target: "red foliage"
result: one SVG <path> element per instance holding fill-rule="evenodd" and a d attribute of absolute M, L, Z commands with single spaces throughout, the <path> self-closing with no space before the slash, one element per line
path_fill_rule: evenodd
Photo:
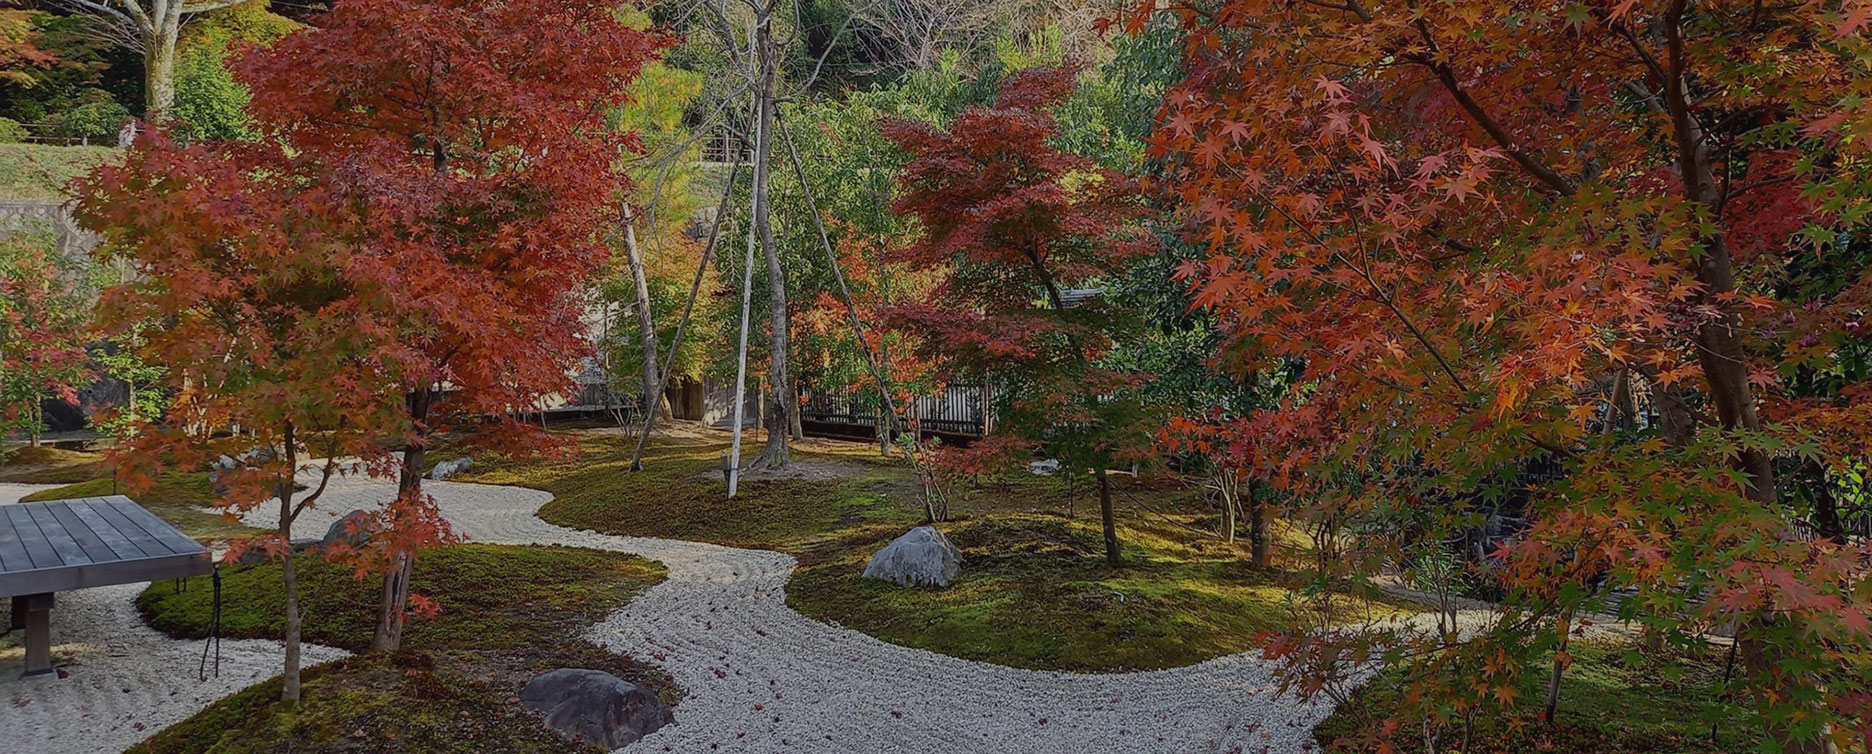
<path fill-rule="evenodd" d="M 1111 345 L 1114 317 L 1098 300 L 1068 309 L 1067 291 L 1095 284 L 1150 248 L 1122 232 L 1139 211 L 1134 180 L 1052 146 L 1059 129 L 1049 110 L 1072 96 L 1077 67 L 1023 71 L 1005 80 L 995 106 L 967 108 L 946 130 L 916 121 L 885 120 L 883 132 L 912 155 L 900 180 L 903 188 L 895 210 L 919 218 L 925 234 L 897 256 L 913 268 L 944 275 L 919 301 L 896 307 L 889 315 L 893 325 L 916 336 L 922 353 L 945 379 L 979 379 L 992 374 L 1001 398 L 999 426 L 1083 469 L 1141 448 L 1145 431 L 1132 424 L 1136 417 L 1101 399 L 1133 386 L 1137 378 L 1098 366 Z M 984 460 L 986 450 L 972 454 L 971 466 Z"/>
<path fill-rule="evenodd" d="M 1248 428 L 1280 451 L 1278 481 L 1303 501 L 1292 513 L 1318 523 L 1365 519 L 1378 555 L 1404 562 L 1468 519 L 1470 494 L 1540 456 L 1565 466 L 1566 479 L 1529 490 L 1529 530 L 1501 554 L 1515 620 L 1431 663 L 1411 698 L 1508 707 L 1513 696 L 1462 674 L 1510 649 L 1521 662 L 1555 646 L 1556 615 L 1587 603 L 1590 577 L 1637 589 L 1640 618 L 1656 629 L 1687 637 L 1717 623 L 1742 625 L 1758 711 L 1781 742 L 1812 741 L 1821 721 L 1852 724 L 1830 700 L 1865 687 L 1872 599 L 1863 547 L 1796 541 L 1788 512 L 1809 505 L 1788 471 L 1810 461 L 1834 476 L 1851 472 L 1868 439 L 1861 348 L 1872 283 L 1858 257 L 1868 204 L 1864 138 L 1872 129 L 1866 78 L 1857 74 L 1865 13 L 1837 14 L 1823 4 L 1679 3 L 1630 0 L 1557 6 L 1522 2 L 1367 3 L 1224 0 L 1168 10 L 1185 34 L 1187 78 L 1169 93 L 1152 146 L 1212 255 L 1179 271 L 1228 329 L 1229 361 L 1250 369 L 1294 360 L 1306 366 L 1285 404 Z M 1160 3 L 1138 3 L 1122 22 L 1135 32 L 1159 14 Z M 1622 396 L 1635 396 L 1656 413 L 1623 421 Z M 1695 609 L 1682 609 L 1684 592 L 1709 596 Z"/>
<path fill-rule="evenodd" d="M 251 444 L 280 445 L 291 426 L 312 456 L 358 455 L 363 474 L 398 476 L 397 449 L 422 448 L 436 431 L 460 429 L 482 445 L 518 451 L 546 447 L 546 434 L 509 417 L 569 388 L 572 368 L 589 349 L 581 319 L 583 285 L 609 258 L 601 233 L 614 225 L 626 179 L 610 168 L 635 138 L 608 130 L 604 115 L 666 38 L 621 24 L 611 3 L 594 0 L 342 0 L 304 31 L 237 55 L 236 75 L 253 90 L 252 114 L 266 138 L 250 144 L 174 145 L 159 135 L 143 139 L 120 166 L 104 167 L 80 185 L 79 216 L 137 265 L 141 280 L 110 292 L 105 318 L 120 328 L 148 320 L 169 323 L 149 339 L 152 359 L 172 366 L 178 401 L 167 420 L 141 437 L 132 457 L 144 480 L 161 459 L 188 462 Z M 381 512 L 368 557 L 394 560 L 451 534 L 414 475 L 405 475 L 401 494 Z M 295 472 L 279 460 L 239 472 L 223 503 L 245 509 L 269 498 L 273 479 Z M 255 432 L 245 438 L 217 438 L 202 432 L 233 422 Z"/>

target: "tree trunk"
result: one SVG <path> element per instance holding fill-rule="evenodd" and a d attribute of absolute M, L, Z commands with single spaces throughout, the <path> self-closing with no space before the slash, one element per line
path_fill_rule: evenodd
<path fill-rule="evenodd" d="M 406 607 L 413 564 L 410 552 L 393 552 L 382 583 L 378 623 L 371 646 L 372 651 L 393 651 L 399 648 L 407 616 Z M 409 402 L 414 437 L 405 451 L 399 475 L 398 504 L 407 504 L 422 496 L 422 479 L 428 439 L 427 414 L 434 394 L 431 389 L 425 388 L 409 394 Z"/>
<path fill-rule="evenodd" d="M 1102 523 L 1107 563 L 1111 568 L 1119 568 L 1123 566 L 1115 524 L 1115 516 L 1108 475 L 1102 464 L 1096 468 L 1096 478 L 1098 482 Z"/>
<path fill-rule="evenodd" d="M 1270 537 L 1266 505 L 1256 496 L 1253 481 L 1244 483 L 1244 491 L 1250 516 L 1250 541 L 1252 564 L 1258 568 L 1267 568 L 1271 566 Z"/>
<path fill-rule="evenodd" d="M 301 644 L 302 624 L 299 606 L 299 588 L 292 546 L 292 528 L 294 521 L 294 484 L 290 475 L 296 470 L 296 438 L 293 424 L 287 423 L 284 433 L 284 446 L 288 477 L 277 484 L 280 509 L 279 534 L 286 546 L 282 567 L 284 594 L 284 660 L 282 679 L 281 701 L 289 706 L 298 704 L 301 697 Z"/>
<path fill-rule="evenodd" d="M 635 307 L 640 333 L 640 342 L 643 356 L 641 409 L 646 421 L 652 412 L 661 412 L 657 418 L 668 418 L 667 405 L 661 398 L 659 387 L 661 382 L 656 361 L 658 348 L 644 264 L 634 227 L 634 216 L 627 201 L 623 208 L 627 257 L 635 289 Z M 641 460 L 632 466 L 632 470 L 641 470 Z"/>
<path fill-rule="evenodd" d="M 771 137 L 776 81 L 774 42 L 770 15 L 763 11 L 757 22 L 754 59 L 759 68 L 759 119 L 756 130 L 753 194 L 754 221 L 765 258 L 770 295 L 770 359 L 769 382 L 771 398 L 766 409 L 767 442 L 755 465 L 773 469 L 783 468 L 790 463 L 789 434 L 792 427 L 791 384 L 788 369 L 788 300 L 785 275 L 779 260 L 772 230 L 769 192 Z"/>
<path fill-rule="evenodd" d="M 297 704 L 301 697 L 301 617 L 298 603 L 299 592 L 294 555 L 291 548 L 290 523 L 282 523 L 280 530 L 282 536 L 286 538 L 287 547 L 282 566 L 285 596 L 284 637 L 284 663 L 281 701 L 288 705 Z M 290 507 L 290 503 L 282 503 L 283 512 Z"/>
<path fill-rule="evenodd" d="M 154 18 L 155 28 L 150 31 L 145 42 L 145 66 L 144 88 L 146 107 L 146 120 L 151 123 L 161 123 L 167 120 L 175 99 L 174 69 L 176 57 L 177 39 L 179 35 L 179 18 L 172 22 L 162 18 Z"/>
<path fill-rule="evenodd" d="M 1237 481 L 1231 472 L 1224 470 L 1218 475 L 1217 482 L 1218 497 L 1221 509 L 1221 519 L 1220 532 L 1224 542 L 1230 544 L 1235 543 L 1237 526 L 1237 495 L 1239 487 Z"/>
<path fill-rule="evenodd" d="M 1566 656 L 1573 613 L 1572 608 L 1565 608 L 1557 620 L 1560 633 L 1558 650 L 1553 661 L 1542 714 L 1544 723 L 1551 726 L 1556 720 L 1559 691 L 1564 671 L 1569 661 Z"/>

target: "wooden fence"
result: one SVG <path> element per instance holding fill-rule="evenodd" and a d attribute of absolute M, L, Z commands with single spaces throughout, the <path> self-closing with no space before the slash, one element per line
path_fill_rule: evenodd
<path fill-rule="evenodd" d="M 971 436 L 981 436 L 992 430 L 992 417 L 988 409 L 983 385 L 951 385 L 938 395 L 920 396 L 900 408 L 926 432 Z M 873 391 L 840 391 L 810 393 L 802 408 L 801 421 L 875 430 L 879 423 L 877 410 L 879 401 Z"/>

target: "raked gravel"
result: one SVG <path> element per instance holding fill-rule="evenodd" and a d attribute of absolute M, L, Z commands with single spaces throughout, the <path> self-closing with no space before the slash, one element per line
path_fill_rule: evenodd
<path fill-rule="evenodd" d="M 589 640 L 666 668 L 687 694 L 674 710 L 675 722 L 624 750 L 630 752 L 750 752 L 958 754 L 1226 753 L 1285 754 L 1315 750 L 1310 731 L 1331 708 L 1277 693 L 1269 664 L 1252 651 L 1177 669 L 1119 674 L 1079 674 L 1025 670 L 969 661 L 894 645 L 805 617 L 786 606 L 784 589 L 796 562 L 785 554 L 674 540 L 612 536 L 551 525 L 534 514 L 552 495 L 531 489 L 431 481 L 425 485 L 452 524 L 470 540 L 490 543 L 571 545 L 640 555 L 665 563 L 670 577 L 588 631 Z M 388 484 L 357 477 L 340 477 L 303 528 L 313 534 L 350 510 L 378 505 L 393 492 Z"/>
<path fill-rule="evenodd" d="M 552 495 L 531 489 L 446 482 L 424 484 L 458 532 L 476 542 L 578 546 L 640 555 L 665 563 L 670 577 L 586 632 L 589 640 L 666 668 L 687 694 L 674 710 L 675 722 L 624 750 L 630 752 L 747 752 L 959 754 L 1227 753 L 1284 754 L 1314 751 L 1311 729 L 1332 710 L 1278 692 L 1270 664 L 1251 651 L 1170 670 L 1113 674 L 1077 674 L 1008 668 L 901 647 L 808 618 L 787 607 L 784 588 L 796 563 L 790 555 L 674 540 L 613 536 L 549 525 L 534 514 Z M 24 752 L 116 752 L 224 695 L 278 673 L 277 642 L 224 641 L 221 677 L 204 683 L 195 678 L 202 642 L 169 640 L 143 625 L 131 604 L 139 586 L 85 590 L 61 595 L 55 630 L 70 679 L 21 679 L 0 669 L 0 739 Z M 390 483 L 355 476 L 336 478 L 325 499 L 300 522 L 299 531 L 314 536 L 347 511 L 377 507 L 394 492 Z M 308 646 L 308 664 L 343 656 L 339 650 Z M 38 489 L 0 485 L 0 501 Z M 0 653 L 0 668 L 17 668 L 20 652 Z M 267 525 L 259 511 L 249 523 Z"/>

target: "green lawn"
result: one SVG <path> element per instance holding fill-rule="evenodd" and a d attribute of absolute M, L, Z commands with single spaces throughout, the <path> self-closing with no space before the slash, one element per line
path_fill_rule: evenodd
<path fill-rule="evenodd" d="M 1259 633 L 1290 618 L 1289 591 L 1276 583 L 1279 575 L 1245 566 L 1246 550 L 1184 527 L 1214 527 L 1214 516 L 1201 512 L 1187 489 L 1119 476 L 1121 537 L 1129 566 L 1114 573 L 1104 563 L 1091 484 L 1022 473 L 968 481 L 954 490 L 953 521 L 942 526 L 965 555 L 961 580 L 947 589 L 908 589 L 859 577 L 873 553 L 922 519 L 912 472 L 898 463 L 879 460 L 874 445 L 817 442 L 794 459 L 849 472 L 842 477 L 813 480 L 746 481 L 737 498 L 729 499 L 718 470 L 725 443 L 702 441 L 654 444 L 643 472 L 629 472 L 629 439 L 587 435 L 582 458 L 551 461 L 479 460 L 460 480 L 550 490 L 556 498 L 541 509 L 541 518 L 565 526 L 623 535 L 668 537 L 787 551 L 801 560 L 787 591 L 789 603 L 802 613 L 907 646 L 1017 667 L 1096 671 L 1174 667 L 1253 648 Z M 1163 515 L 1142 511 L 1131 502 L 1144 502 Z M 1370 609 L 1385 613 L 1397 608 L 1373 603 Z"/>
<path fill-rule="evenodd" d="M 118 154 L 120 150 L 108 147 L 54 146 L 27 144 L 0 144 L 0 198 L 54 199 L 65 198 L 65 189 L 72 179 L 85 173 L 104 160 Z"/>
<path fill-rule="evenodd" d="M 1748 725 L 1749 712 L 1739 705 L 1720 700 L 1724 665 L 1723 650 L 1712 647 L 1699 654 L 1655 658 L 1609 642 L 1576 641 L 1569 649 L 1574 661 L 1563 677 L 1555 727 L 1539 722 L 1539 705 L 1545 697 L 1547 676 L 1543 673 L 1524 673 L 1520 683 L 1523 708 L 1514 717 L 1478 716 L 1467 754 L 1642 752 L 1648 754 L 1715 754 L 1758 750 L 1760 733 Z M 1316 728 L 1315 737 L 1328 752 L 1371 752 L 1388 715 L 1396 708 L 1403 668 L 1388 669 L 1352 695 L 1352 699 Z M 1404 754 L 1424 751 L 1421 730 L 1409 727 L 1386 740 Z M 1446 732 L 1437 751 L 1457 751 L 1461 731 Z M 1715 739 L 1711 739 L 1711 721 L 1721 721 Z"/>
<path fill-rule="evenodd" d="M 636 557 L 579 548 L 462 545 L 424 550 L 417 562 L 411 587 L 440 604 L 436 617 L 412 617 L 401 652 L 364 655 L 307 672 L 301 705 L 290 710 L 277 704 L 278 679 L 240 692 L 163 731 L 130 751 L 163 753 L 325 751 L 362 752 L 592 752 L 592 747 L 570 743 L 547 729 L 514 698 L 527 679 L 563 666 L 600 669 L 656 690 L 667 702 L 679 701 L 680 691 L 664 673 L 576 638 L 585 629 L 665 577 L 662 565 Z M 308 559 L 301 561 L 305 640 L 360 651 L 368 647 L 373 627 L 379 581 L 355 579 L 349 569 Z M 281 567 L 277 564 L 224 568 L 222 632 L 227 637 L 278 638 L 281 630 Z M 176 637 L 205 637 L 213 593 L 205 578 L 196 578 L 182 591 L 171 582 L 153 583 L 137 600 L 150 624 Z"/>

